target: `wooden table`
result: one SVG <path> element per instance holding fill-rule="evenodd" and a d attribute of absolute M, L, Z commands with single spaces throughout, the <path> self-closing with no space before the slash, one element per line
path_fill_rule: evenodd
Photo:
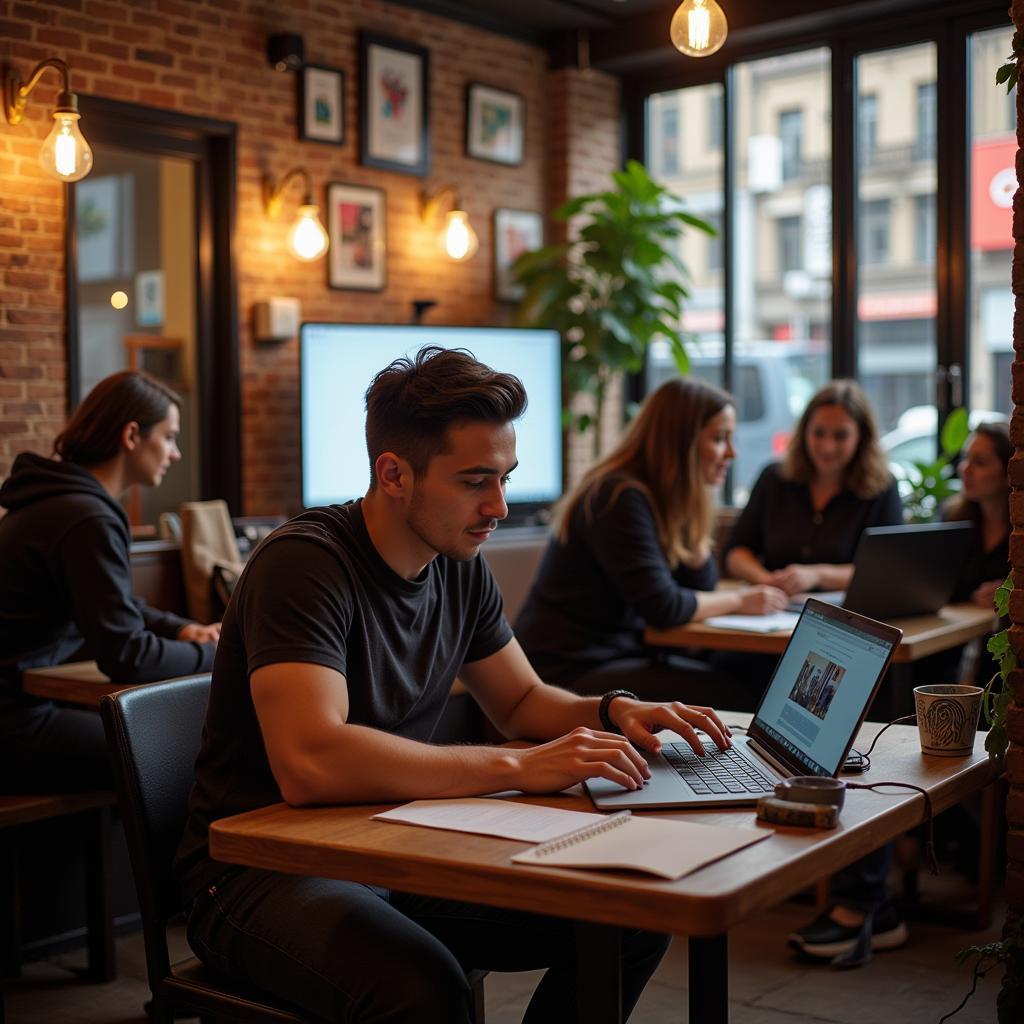
<path fill-rule="evenodd" d="M 933 615 L 893 619 L 891 624 L 903 630 L 903 637 L 892 659 L 897 663 L 910 663 L 932 654 L 958 646 L 994 630 L 995 620 L 994 612 L 969 604 L 948 605 Z M 782 630 L 770 633 L 758 633 L 736 629 L 722 629 L 698 622 L 665 629 L 647 628 L 644 633 L 644 641 L 653 646 L 694 648 L 780 655 L 788 642 L 792 630 Z"/>
<path fill-rule="evenodd" d="M 690 1022 L 721 1024 L 728 1019 L 727 932 L 738 921 L 774 905 L 924 821 L 923 797 L 902 789 L 891 793 L 849 792 L 838 830 L 823 831 L 767 826 L 756 822 L 752 809 L 705 809 L 664 815 L 749 829 L 771 828 L 772 837 L 672 883 L 626 872 L 544 868 L 511 864 L 511 856 L 525 847 L 519 842 L 369 820 L 383 806 L 292 808 L 279 804 L 215 822 L 211 829 L 211 855 L 220 861 L 298 874 L 354 880 L 434 896 L 567 917 L 580 922 L 578 956 L 585 984 L 580 987 L 579 1021 L 619 1021 L 618 928 L 641 928 L 684 935 L 689 939 Z M 985 756 L 980 739 L 971 758 L 955 759 L 922 756 L 916 727 L 895 726 L 886 733 L 873 755 L 873 769 L 856 781 L 902 780 L 927 788 L 937 813 L 993 782 L 1000 767 Z M 580 791 L 535 800 L 554 806 L 593 810 Z M 881 726 L 867 724 L 860 736 L 865 744 Z"/>
<path fill-rule="evenodd" d="M 60 701 L 98 710 L 101 696 L 106 693 L 114 693 L 138 684 L 112 682 L 98 667 L 95 661 L 82 661 L 45 668 L 25 670 L 22 677 L 22 685 L 25 692 L 32 695 Z"/>

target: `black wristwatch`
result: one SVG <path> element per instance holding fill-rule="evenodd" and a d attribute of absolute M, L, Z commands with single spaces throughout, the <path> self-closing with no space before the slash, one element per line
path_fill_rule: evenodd
<path fill-rule="evenodd" d="M 602 726 L 606 731 L 621 734 L 621 729 L 610 719 L 609 708 L 613 700 L 618 697 L 626 697 L 635 700 L 639 700 L 638 696 L 633 692 L 623 689 L 615 689 L 605 693 L 602 697 L 598 709 L 598 713 Z"/>

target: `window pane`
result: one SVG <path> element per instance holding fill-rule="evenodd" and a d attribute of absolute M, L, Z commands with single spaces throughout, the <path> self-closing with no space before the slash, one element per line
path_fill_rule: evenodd
<path fill-rule="evenodd" d="M 651 95 L 648 101 L 647 121 L 648 129 L 646 163 L 660 183 L 684 199 L 686 208 L 721 231 L 723 204 L 723 156 L 721 144 L 721 123 L 724 89 L 719 83 Z M 683 283 L 690 293 L 684 309 L 683 324 L 693 362 L 693 371 L 717 384 L 722 384 L 723 326 L 723 251 L 721 235 L 711 239 L 700 231 L 687 230 L 681 241 L 679 253 L 691 276 Z M 667 345 L 655 345 L 649 353 L 646 385 L 649 391 L 678 372 Z M 667 136 L 665 125 L 674 126 L 674 138 Z M 686 146 L 677 145 L 674 139 L 685 139 Z"/>
<path fill-rule="evenodd" d="M 883 434 L 896 428 L 901 416 L 913 407 L 934 405 L 936 287 L 935 282 L 935 99 L 936 47 L 930 43 L 868 53 L 857 59 L 857 187 L 855 212 L 858 261 L 857 341 L 858 345 L 858 376 L 874 406 Z M 872 133 L 870 146 L 863 136 L 865 129 Z M 934 435 L 933 427 L 924 427 L 925 436 Z M 888 444 L 895 444 L 899 435 L 891 434 Z"/>
<path fill-rule="evenodd" d="M 832 248 L 831 243 L 830 52 L 823 48 L 737 64 L 735 78 L 736 152 L 734 272 L 734 387 L 738 403 L 737 457 L 734 470 L 734 501 L 744 500 L 760 469 L 783 452 L 794 422 L 815 389 L 828 378 L 830 366 Z"/>
<path fill-rule="evenodd" d="M 969 308 L 969 361 L 971 388 L 968 403 L 985 419 L 987 411 L 1006 415 L 1010 409 L 1010 365 L 1013 359 L 1012 342 L 1013 299 L 1010 288 L 1012 236 L 1012 198 L 1016 185 L 1014 165 L 1016 147 L 1015 124 L 1008 115 L 1016 95 L 1007 98 L 1005 88 L 994 84 L 994 72 L 1011 50 L 1012 28 L 978 33 L 971 38 L 971 70 L 969 196 L 970 221 Z"/>

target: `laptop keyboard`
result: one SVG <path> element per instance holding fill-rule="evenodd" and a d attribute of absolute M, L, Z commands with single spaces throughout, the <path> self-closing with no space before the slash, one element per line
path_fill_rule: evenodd
<path fill-rule="evenodd" d="M 697 794 L 721 794 L 742 793 L 761 794 L 774 792 L 774 781 L 764 775 L 746 758 L 733 749 L 722 752 L 713 745 L 704 757 L 698 757 L 686 743 L 671 743 L 664 746 L 662 753 L 670 765 L 690 788 Z"/>

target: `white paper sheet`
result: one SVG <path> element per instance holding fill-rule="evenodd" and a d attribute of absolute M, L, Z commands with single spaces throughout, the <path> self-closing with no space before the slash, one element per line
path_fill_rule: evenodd
<path fill-rule="evenodd" d="M 460 798 L 456 799 L 417 800 L 394 809 L 374 815 L 374 819 L 535 842 L 546 842 L 603 820 L 605 816 L 601 814 L 574 811 L 485 798 Z"/>
<path fill-rule="evenodd" d="M 724 629 L 728 629 L 760 633 L 768 633 L 794 629 L 799 616 L 796 612 L 782 611 L 761 616 L 745 615 L 724 615 L 711 617 L 702 621 L 703 625 Z"/>

